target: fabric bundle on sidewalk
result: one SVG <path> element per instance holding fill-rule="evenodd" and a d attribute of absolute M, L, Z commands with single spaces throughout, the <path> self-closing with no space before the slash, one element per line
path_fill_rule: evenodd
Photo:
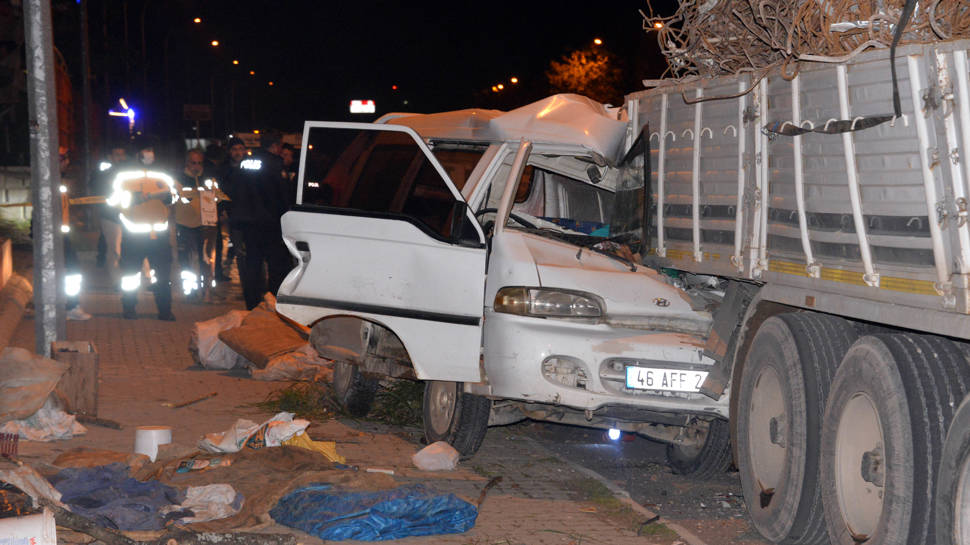
<path fill-rule="evenodd" d="M 391 490 L 372 492 L 346 492 L 333 490 L 329 484 L 318 484 L 297 490 L 282 498 L 269 513 L 278 523 L 295 528 L 324 540 L 349 540 L 380 541 L 415 536 L 462 533 L 474 527 L 477 516 L 477 508 L 452 494 L 440 494 L 420 484 L 404 486 Z"/>
<path fill-rule="evenodd" d="M 173 514 L 166 515 L 161 512 L 163 507 L 181 503 L 185 496 L 174 488 L 156 481 L 141 482 L 128 476 L 128 468 L 124 464 L 116 463 L 108 465 L 91 468 L 70 468 L 63 470 L 49 480 L 61 494 L 61 501 L 77 514 L 93 520 L 103 527 L 128 531 L 135 530 L 156 530 L 163 529 L 167 520 L 173 518 Z"/>

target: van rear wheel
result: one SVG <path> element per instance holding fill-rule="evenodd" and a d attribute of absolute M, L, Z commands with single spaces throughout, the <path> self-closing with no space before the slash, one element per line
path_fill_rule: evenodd
<path fill-rule="evenodd" d="M 712 478 L 727 472 L 732 462 L 732 454 L 730 442 L 730 427 L 726 420 L 716 419 L 707 424 L 703 443 L 699 446 L 692 447 L 669 443 L 666 448 L 666 455 L 667 463 L 675 473 L 700 480 Z"/>
<path fill-rule="evenodd" d="M 486 398 L 463 392 L 463 384 L 449 381 L 426 381 L 423 402 L 423 420 L 425 436 L 428 444 L 440 441 L 445 441 L 452 445 L 460 454 L 462 458 L 469 458 L 479 449 L 483 441 L 487 428 L 492 401 Z"/>
<path fill-rule="evenodd" d="M 970 545 L 970 396 L 968 396 L 959 407 L 948 432 L 942 455 L 936 498 L 936 536 L 938 545 Z"/>
<path fill-rule="evenodd" d="M 352 417 L 364 417 L 369 413 L 374 401 L 379 384 L 378 380 L 366 376 L 362 373 L 357 365 L 341 361 L 335 361 L 332 382 L 334 393 L 339 403 Z"/>

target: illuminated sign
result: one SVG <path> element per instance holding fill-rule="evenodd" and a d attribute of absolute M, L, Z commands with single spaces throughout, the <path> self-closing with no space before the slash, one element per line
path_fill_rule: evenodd
<path fill-rule="evenodd" d="M 376 109 L 375 100 L 352 100 L 350 103 L 350 113 L 357 114 L 375 113 Z"/>

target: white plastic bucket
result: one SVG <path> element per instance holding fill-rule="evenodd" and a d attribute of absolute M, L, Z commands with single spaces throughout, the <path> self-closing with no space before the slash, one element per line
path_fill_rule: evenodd
<path fill-rule="evenodd" d="M 44 509 L 42 513 L 33 515 L 0 519 L 0 545 L 57 545 L 56 528 L 55 518 L 49 510 Z"/>
<path fill-rule="evenodd" d="M 134 451 L 135 453 L 147 455 L 153 463 L 156 459 L 158 446 L 171 443 L 172 439 L 172 429 L 167 426 L 141 426 L 136 428 Z"/>

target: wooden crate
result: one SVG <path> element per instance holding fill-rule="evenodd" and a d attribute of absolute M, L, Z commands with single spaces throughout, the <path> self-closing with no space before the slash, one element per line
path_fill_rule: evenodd
<path fill-rule="evenodd" d="M 93 416 L 98 416 L 99 370 L 99 355 L 93 343 L 89 341 L 54 341 L 52 345 L 52 358 L 57 361 L 70 364 L 70 368 L 63 376 L 58 384 L 57 389 L 64 397 L 68 405 L 67 410 L 75 414 Z"/>

